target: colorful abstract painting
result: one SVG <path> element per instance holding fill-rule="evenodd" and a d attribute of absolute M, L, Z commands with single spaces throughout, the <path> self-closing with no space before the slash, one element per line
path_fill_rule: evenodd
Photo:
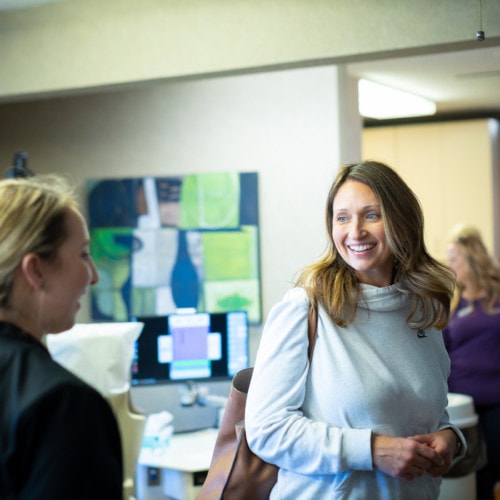
<path fill-rule="evenodd" d="M 100 274 L 100 282 L 92 288 L 92 319 L 102 321 L 127 321 L 131 316 L 164 315 L 184 309 L 212 312 L 235 310 L 246 310 L 251 323 L 261 323 L 261 312 L 257 173 L 208 173 L 171 177 L 154 177 L 111 179 L 92 179 L 87 182 L 89 223 L 91 238 L 91 253 Z"/>

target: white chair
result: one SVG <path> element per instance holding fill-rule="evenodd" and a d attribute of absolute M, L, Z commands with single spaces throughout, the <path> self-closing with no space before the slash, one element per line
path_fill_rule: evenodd
<path fill-rule="evenodd" d="M 143 323 L 137 322 L 126 322 L 124 323 L 100 323 L 76 324 L 71 330 L 57 334 L 49 334 L 46 338 L 47 347 L 53 358 L 101 393 L 109 403 L 117 420 L 121 438 L 123 454 L 123 471 L 124 475 L 123 500 L 135 500 L 135 471 L 141 447 L 147 417 L 141 414 L 132 407 L 130 399 L 130 376 L 135 342 L 142 331 Z"/>
<path fill-rule="evenodd" d="M 141 447 L 146 421 L 146 416 L 135 411 L 132 407 L 130 399 L 130 392 L 128 391 L 123 393 L 111 396 L 106 398 L 110 404 L 117 419 L 121 436 L 123 456 L 123 471 L 124 475 L 123 496 L 123 500 L 134 500 L 136 487 L 135 480 L 135 473 Z"/>

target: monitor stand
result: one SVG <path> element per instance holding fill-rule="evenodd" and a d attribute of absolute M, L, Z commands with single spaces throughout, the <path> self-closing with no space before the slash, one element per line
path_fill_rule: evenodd
<path fill-rule="evenodd" d="M 146 414 L 157 413 L 166 410 L 173 415 L 174 433 L 189 432 L 202 429 L 217 427 L 220 417 L 220 405 L 203 406 L 194 401 L 192 405 L 185 405 L 186 401 L 182 402 L 185 383 L 174 384 L 131 386 L 131 396 L 132 404 L 141 412 Z M 200 382 L 199 387 L 207 389 L 211 399 L 228 397 L 231 386 L 231 380 L 224 381 Z"/>

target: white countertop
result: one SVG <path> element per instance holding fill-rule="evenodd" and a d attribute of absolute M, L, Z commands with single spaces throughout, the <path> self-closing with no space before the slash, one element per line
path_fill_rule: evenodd
<path fill-rule="evenodd" d="M 142 448 L 139 457 L 138 464 L 153 467 L 171 469 L 186 472 L 208 471 L 217 435 L 218 429 L 213 428 L 198 431 L 174 434 L 170 438 L 168 445 L 160 448 Z"/>

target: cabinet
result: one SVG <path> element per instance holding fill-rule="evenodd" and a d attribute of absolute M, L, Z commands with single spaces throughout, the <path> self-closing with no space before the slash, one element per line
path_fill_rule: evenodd
<path fill-rule="evenodd" d="M 364 129 L 362 137 L 362 158 L 385 162 L 398 171 L 420 199 L 425 217 L 425 239 L 428 250 L 436 258 L 443 260 L 446 254 L 446 245 L 450 232 L 457 223 L 466 223 L 476 226 L 482 233 L 485 243 L 491 252 L 495 252 L 495 221 L 495 214 L 499 211 L 495 194 L 499 189 L 495 173 L 498 169 L 496 153 L 498 129 L 498 121 L 491 119 L 476 119 L 433 123 L 372 127 Z"/>

